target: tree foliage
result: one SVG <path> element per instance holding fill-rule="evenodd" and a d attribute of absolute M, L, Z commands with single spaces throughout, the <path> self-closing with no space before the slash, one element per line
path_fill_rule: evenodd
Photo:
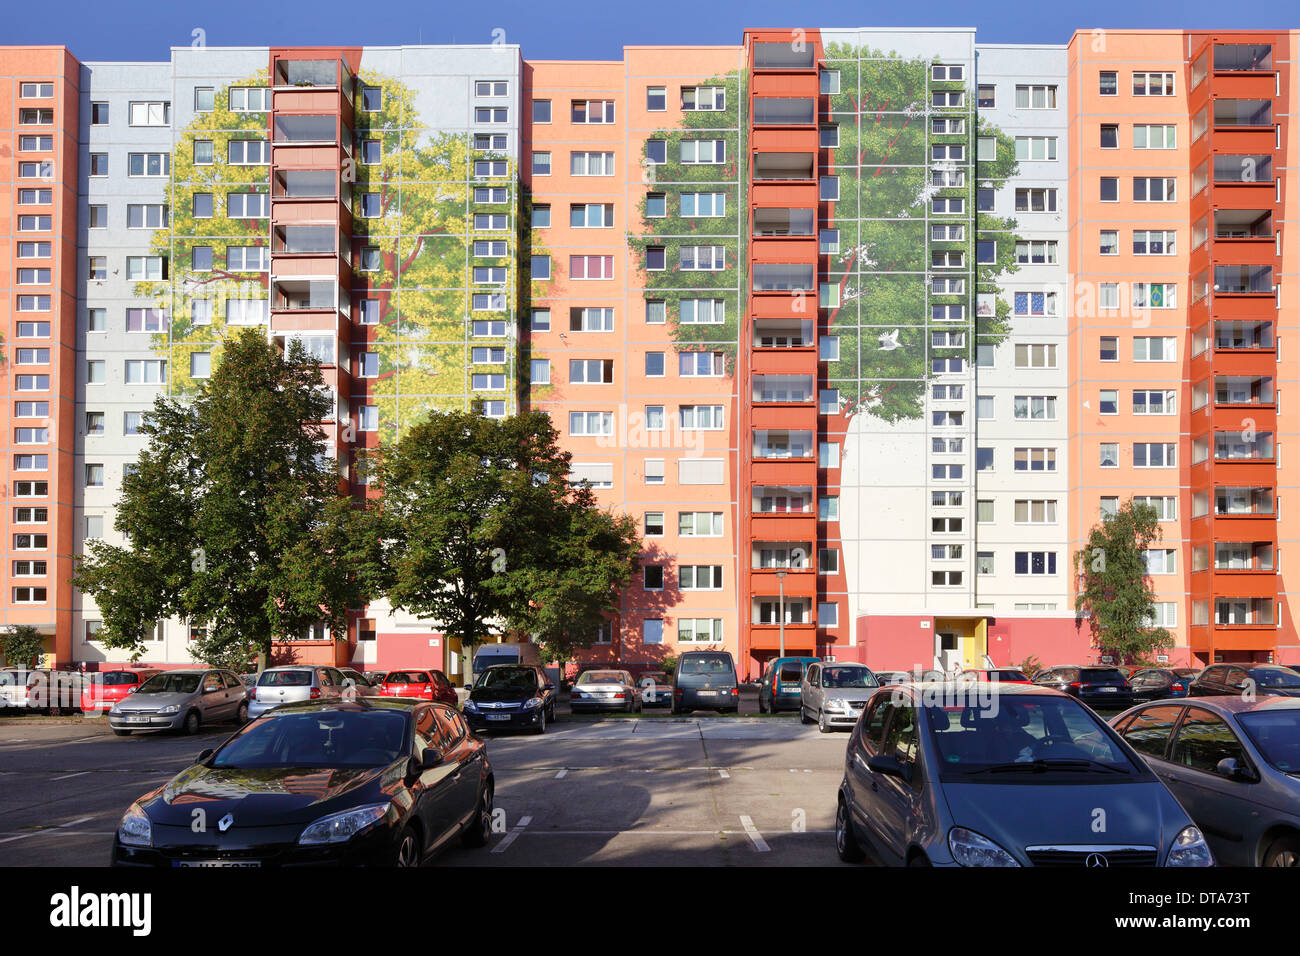
<path fill-rule="evenodd" d="M 44 652 L 44 638 L 34 625 L 21 624 L 8 627 L 0 637 L 0 650 L 3 654 L 6 665 L 14 667 L 26 667 L 38 665 Z"/>
<path fill-rule="evenodd" d="M 606 613 L 616 607 L 618 589 L 630 579 L 640 544 L 633 519 L 599 510 L 589 489 L 572 489 L 567 483 L 570 455 L 556 447 L 557 434 L 548 415 L 540 411 L 498 420 L 472 412 L 432 413 L 386 453 L 380 468 L 390 573 L 389 599 L 393 606 L 436 620 L 446 633 L 459 638 L 465 651 L 491 633 L 511 629 L 533 634 L 553 652 L 590 643 Z"/>
<path fill-rule="evenodd" d="M 297 347 L 286 358 L 258 330 L 250 330 L 227 341 L 227 357 L 188 405 L 159 396 L 142 430 L 150 442 L 124 480 L 114 524 L 127 543 L 91 542 L 72 580 L 97 602 L 105 622 L 99 636 L 106 646 L 127 649 L 138 657 L 155 622 L 174 615 L 190 623 L 193 657 L 214 665 L 241 666 L 255 654 L 269 656 L 273 639 L 295 636 L 324 621 L 336 637 L 346 634 L 346 611 L 364 605 L 376 591 L 382 576 L 378 530 L 368 514 L 338 495 L 338 466 L 325 454 L 320 423 L 330 413 L 319 367 Z"/>
<path fill-rule="evenodd" d="M 1129 499 L 1111 516 L 1105 518 L 1091 529 L 1085 548 L 1075 553 L 1073 560 L 1079 583 L 1075 604 L 1077 613 L 1087 613 L 1094 646 L 1113 655 L 1119 663 L 1142 663 L 1154 650 L 1173 646 L 1173 640 L 1166 628 L 1150 626 L 1154 615 L 1154 592 L 1148 579 L 1144 552 L 1161 537 L 1158 512 L 1150 506 Z"/>

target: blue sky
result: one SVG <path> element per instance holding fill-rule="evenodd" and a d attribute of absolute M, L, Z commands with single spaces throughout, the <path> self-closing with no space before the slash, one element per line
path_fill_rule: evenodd
<path fill-rule="evenodd" d="M 21 16 L 7 16 L 0 44 L 65 44 L 82 60 L 165 60 L 170 46 L 190 46 L 196 28 L 205 31 L 207 45 L 325 44 L 388 45 L 401 43 L 490 42 L 500 29 L 507 42 L 519 43 L 531 59 L 617 59 L 624 44 L 738 44 L 745 26 L 976 26 L 983 42 L 1066 42 L 1074 29 L 1095 27 L 1260 28 L 1300 27 L 1295 0 L 1256 0 L 1247 7 L 1248 22 L 1231 22 L 1241 9 L 1218 0 L 1155 3 L 1130 0 L 1093 0 L 1085 5 L 1049 0 L 978 4 L 965 0 L 932 0 L 926 3 L 871 4 L 841 0 L 656 0 L 652 4 L 627 0 L 551 0 L 497 0 L 496 4 L 472 0 L 386 0 L 368 3 L 355 0 L 229 0 L 162 3 L 158 0 L 46 0 L 26 5 Z"/>

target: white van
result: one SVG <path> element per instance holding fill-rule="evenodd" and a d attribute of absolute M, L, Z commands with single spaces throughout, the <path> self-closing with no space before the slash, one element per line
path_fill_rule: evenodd
<path fill-rule="evenodd" d="M 474 653 L 471 684 L 485 670 L 490 666 L 500 664 L 541 664 L 539 647 L 532 643 L 481 644 Z"/>

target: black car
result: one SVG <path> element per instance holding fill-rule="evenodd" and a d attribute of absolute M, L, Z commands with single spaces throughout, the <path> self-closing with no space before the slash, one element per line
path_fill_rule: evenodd
<path fill-rule="evenodd" d="M 1279 696 L 1300 697 L 1300 673 L 1286 666 L 1248 662 L 1238 663 L 1217 663 L 1207 666 L 1188 686 L 1188 696 L 1240 696 L 1252 692 L 1257 696 L 1275 695 Z"/>
<path fill-rule="evenodd" d="M 215 750 L 203 750 L 195 764 L 133 803 L 121 820 L 113 842 L 112 863 L 117 866 L 228 867 L 323 865 L 376 865 L 415 866 L 458 835 L 465 846 L 483 847 L 491 835 L 494 780 L 483 741 L 472 734 L 457 711 L 442 704 L 358 697 L 355 701 L 323 700 L 282 705 L 264 718 L 249 723 Z"/>
<path fill-rule="evenodd" d="M 1093 707 L 1114 708 L 1131 706 L 1133 699 L 1131 686 L 1121 671 L 1110 665 L 1066 665 L 1047 668 L 1038 672 L 1032 680 L 1035 685 L 1050 687 L 1068 694 Z"/>
<path fill-rule="evenodd" d="M 479 675 L 463 705 L 464 714 L 473 730 L 529 729 L 538 734 L 544 733 L 548 723 L 554 721 L 557 696 L 554 686 L 540 666 L 529 664 L 497 664 L 487 668 Z"/>
<path fill-rule="evenodd" d="M 737 713 L 739 706 L 739 691 L 733 659 L 729 652 L 721 651 L 689 651 L 681 654 L 674 672 L 672 714 L 683 714 L 699 709 L 715 710 L 724 713 Z"/>
<path fill-rule="evenodd" d="M 1188 686 L 1200 670 L 1195 668 L 1146 668 L 1134 672 L 1129 678 L 1133 698 L 1137 703 L 1160 699 L 1185 697 L 1188 692 Z"/>

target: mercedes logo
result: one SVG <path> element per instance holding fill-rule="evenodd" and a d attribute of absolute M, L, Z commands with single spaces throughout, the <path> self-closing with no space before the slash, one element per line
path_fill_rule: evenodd
<path fill-rule="evenodd" d="M 233 814 L 228 813 L 218 821 L 218 825 L 219 831 L 224 832 L 228 830 L 233 824 Z"/>
<path fill-rule="evenodd" d="M 1090 853 L 1085 860 L 1085 867 L 1092 868 L 1107 868 L 1109 864 L 1105 856 L 1098 853 Z"/>

